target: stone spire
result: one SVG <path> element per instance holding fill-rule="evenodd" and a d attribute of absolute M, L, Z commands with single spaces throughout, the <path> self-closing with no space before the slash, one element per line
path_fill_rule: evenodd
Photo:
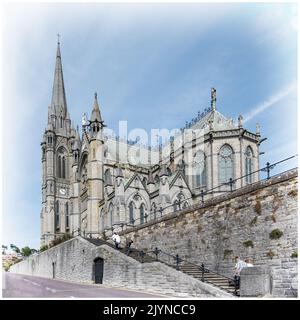
<path fill-rule="evenodd" d="M 56 110 L 60 110 L 62 109 L 64 117 L 68 116 L 67 115 L 67 106 L 65 92 L 62 67 L 61 59 L 60 44 L 59 40 L 58 39 L 56 57 L 56 61 L 54 77 L 52 96 L 51 106 Z"/>
<path fill-rule="evenodd" d="M 93 107 L 91 118 L 91 122 L 97 121 L 101 123 L 102 122 L 101 113 L 100 115 L 100 110 L 97 98 L 97 93 L 95 93 L 95 97 Z"/>

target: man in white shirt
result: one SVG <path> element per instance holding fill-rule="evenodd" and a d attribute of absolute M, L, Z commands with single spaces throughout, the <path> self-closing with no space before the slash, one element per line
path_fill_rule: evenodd
<path fill-rule="evenodd" d="M 114 232 L 112 237 L 112 241 L 113 240 L 115 244 L 115 248 L 118 250 L 119 249 L 119 245 L 121 241 L 120 236 L 115 232 Z"/>
<path fill-rule="evenodd" d="M 234 272 L 234 278 L 236 282 L 236 285 L 239 289 L 240 283 L 240 274 L 243 268 L 247 267 L 247 263 L 239 258 L 237 255 L 235 258 L 236 265 L 235 263 Z"/>

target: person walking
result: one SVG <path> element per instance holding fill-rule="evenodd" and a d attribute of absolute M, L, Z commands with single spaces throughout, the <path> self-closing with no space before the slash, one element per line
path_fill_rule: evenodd
<path fill-rule="evenodd" d="M 130 246 L 131 248 L 131 246 L 133 242 L 134 241 L 130 240 L 126 243 L 126 254 L 128 255 L 132 252 Z"/>
<path fill-rule="evenodd" d="M 118 251 L 119 250 L 119 246 L 121 241 L 120 236 L 115 232 L 114 231 L 112 238 L 113 242 L 114 240 L 115 247 Z"/>
<path fill-rule="evenodd" d="M 240 274 L 243 268 L 247 267 L 247 263 L 241 259 L 237 256 L 235 258 L 236 265 L 235 263 L 234 272 L 234 280 L 237 288 L 241 287 L 240 286 Z"/>

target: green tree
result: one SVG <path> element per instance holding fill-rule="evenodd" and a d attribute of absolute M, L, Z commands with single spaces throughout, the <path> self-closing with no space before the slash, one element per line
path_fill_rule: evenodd
<path fill-rule="evenodd" d="M 24 246 L 21 250 L 21 252 L 22 256 L 23 256 L 27 257 L 31 255 L 32 251 L 31 253 L 32 248 L 31 250 L 27 245 L 25 248 Z"/>
<path fill-rule="evenodd" d="M 10 244 L 10 248 L 17 253 L 20 253 L 20 249 L 16 246 L 14 244 Z"/>

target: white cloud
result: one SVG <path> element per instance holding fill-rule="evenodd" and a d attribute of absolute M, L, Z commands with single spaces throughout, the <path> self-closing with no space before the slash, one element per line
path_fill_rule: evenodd
<path fill-rule="evenodd" d="M 295 82 L 277 92 L 267 99 L 254 107 L 246 114 L 244 118 L 244 122 L 246 122 L 250 120 L 259 114 L 267 109 L 268 109 L 273 106 L 279 101 L 290 94 L 291 93 L 297 88 L 297 84 Z"/>

